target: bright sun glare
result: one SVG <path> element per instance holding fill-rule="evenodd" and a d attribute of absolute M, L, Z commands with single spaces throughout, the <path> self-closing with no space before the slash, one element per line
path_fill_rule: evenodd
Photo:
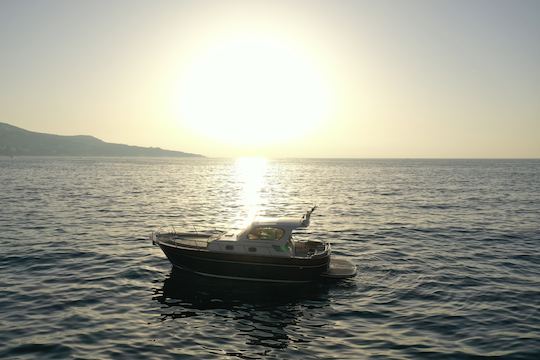
<path fill-rule="evenodd" d="M 255 217 L 260 209 L 261 203 L 261 191 L 265 184 L 265 176 L 267 169 L 267 161 L 265 158 L 255 157 L 242 157 L 235 160 L 235 175 L 241 185 L 241 203 L 247 215 L 243 218 L 242 227 L 247 226 Z"/>
<path fill-rule="evenodd" d="M 330 104 L 329 95 L 321 73 L 309 56 L 298 49 L 278 39 L 262 36 L 243 36 L 226 40 L 214 45 L 194 59 L 180 80 L 178 95 L 178 109 L 181 120 L 190 128 L 204 137 L 227 144 L 242 146 L 261 146 L 274 144 L 301 137 L 313 130 L 328 115 Z"/>

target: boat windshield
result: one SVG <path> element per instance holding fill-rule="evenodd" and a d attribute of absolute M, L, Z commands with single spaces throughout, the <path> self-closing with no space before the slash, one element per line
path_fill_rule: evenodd
<path fill-rule="evenodd" d="M 275 241 L 279 240 L 283 238 L 285 232 L 283 229 L 275 227 L 254 227 L 248 234 L 247 238 L 250 240 L 264 240 Z"/>

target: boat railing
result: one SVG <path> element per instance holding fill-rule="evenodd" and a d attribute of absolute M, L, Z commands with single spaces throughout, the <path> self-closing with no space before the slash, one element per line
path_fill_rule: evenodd
<path fill-rule="evenodd" d="M 324 242 L 305 240 L 301 240 L 299 241 L 293 241 L 294 247 L 294 256 L 310 258 L 320 255 L 324 254 L 329 251 L 329 244 Z"/>
<path fill-rule="evenodd" d="M 151 238 L 154 245 L 157 242 L 163 242 L 178 246 L 188 247 L 196 249 L 206 249 L 209 242 L 218 238 L 225 232 L 223 231 L 215 229 L 202 232 L 198 231 L 194 232 L 190 232 L 185 230 L 179 229 L 173 226 L 169 226 L 165 227 L 161 227 L 156 231 L 152 232 Z"/>

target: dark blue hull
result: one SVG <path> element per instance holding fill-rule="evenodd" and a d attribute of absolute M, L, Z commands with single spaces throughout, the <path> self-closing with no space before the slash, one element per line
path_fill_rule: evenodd
<path fill-rule="evenodd" d="M 238 254 L 219 253 L 172 246 L 160 242 L 159 245 L 172 264 L 177 267 L 200 274 L 209 276 L 236 279 L 259 281 L 288 282 L 308 282 L 317 280 L 328 268 L 330 258 L 328 253 L 322 256 L 310 258 L 284 258 Z"/>

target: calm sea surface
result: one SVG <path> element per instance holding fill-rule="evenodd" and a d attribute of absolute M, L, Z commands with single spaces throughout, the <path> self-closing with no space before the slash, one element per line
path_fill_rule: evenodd
<path fill-rule="evenodd" d="M 123 358 L 266 359 L 425 359 L 540 359 L 540 160 L 276 160 L 77 158 L 4 158 L 0 160 L 0 358 L 27 359 L 68 358 L 91 359 Z M 194 229 L 239 227 L 252 215 L 300 216 L 311 204 L 319 204 L 305 236 L 330 240 L 335 254 L 347 257 L 358 266 L 358 276 L 351 280 L 299 286 L 274 286 L 206 279 L 173 270 L 162 252 L 147 239 L 152 229 L 169 225 Z"/>

